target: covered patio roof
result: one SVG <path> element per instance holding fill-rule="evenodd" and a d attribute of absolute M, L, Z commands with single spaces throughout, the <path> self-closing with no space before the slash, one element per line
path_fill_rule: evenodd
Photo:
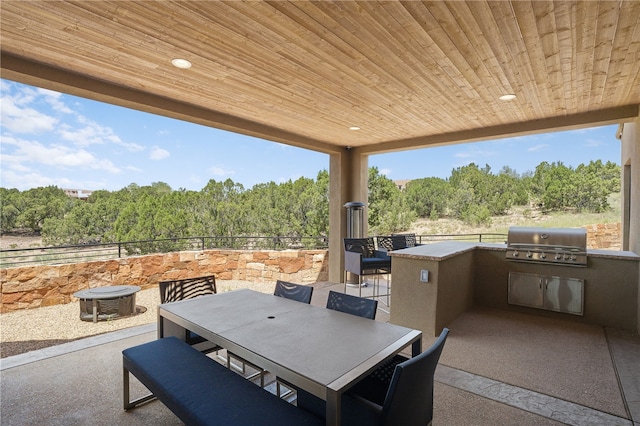
<path fill-rule="evenodd" d="M 450 2 L 306 1 L 247 2 L 189 1 L 26 1 L 6 0 L 1 2 L 1 77 L 7 79 L 330 154 L 357 147 L 365 155 L 421 147 L 615 123 L 637 118 L 640 101 L 640 1 L 454 1 Z M 176 57 L 190 61 L 192 68 L 180 69 L 171 64 Z M 503 102 L 499 97 L 510 93 L 517 98 Z"/>

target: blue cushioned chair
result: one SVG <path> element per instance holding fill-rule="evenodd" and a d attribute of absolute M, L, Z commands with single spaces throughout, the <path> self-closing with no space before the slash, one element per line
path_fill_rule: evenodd
<path fill-rule="evenodd" d="M 346 294 L 347 277 L 347 273 L 351 273 L 358 276 L 359 295 L 361 296 L 362 277 L 368 275 L 390 274 L 391 270 L 391 258 L 387 255 L 386 250 L 377 250 L 372 236 L 367 238 L 345 238 L 344 243 L 345 277 L 344 275 L 345 285 L 345 292 Z"/>

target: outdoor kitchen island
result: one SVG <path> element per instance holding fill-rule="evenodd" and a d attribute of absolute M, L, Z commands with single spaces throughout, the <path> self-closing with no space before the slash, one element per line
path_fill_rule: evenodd
<path fill-rule="evenodd" d="M 560 317 L 593 324 L 629 330 L 637 330 L 640 257 L 634 253 L 622 251 L 587 250 L 587 267 L 512 261 L 506 258 L 507 244 L 474 243 L 450 241 L 419 246 L 391 252 L 392 260 L 391 312 L 390 322 L 396 324 L 421 330 L 426 335 L 437 336 L 441 330 L 460 315 L 475 305 L 516 311 L 540 315 Z M 582 316 L 516 305 L 508 303 L 509 276 L 510 272 L 584 280 L 584 306 Z"/>

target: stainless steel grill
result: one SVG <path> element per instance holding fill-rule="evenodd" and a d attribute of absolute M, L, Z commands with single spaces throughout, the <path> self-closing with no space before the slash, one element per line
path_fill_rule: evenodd
<path fill-rule="evenodd" d="M 511 227 L 508 232 L 506 258 L 509 260 L 550 264 L 558 264 L 583 267 L 587 266 L 586 239 L 586 230 L 581 228 L 550 228 L 528 227 Z"/>

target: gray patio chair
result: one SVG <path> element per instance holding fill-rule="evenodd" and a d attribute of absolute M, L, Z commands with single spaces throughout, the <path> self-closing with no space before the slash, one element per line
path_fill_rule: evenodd
<path fill-rule="evenodd" d="M 282 297 L 304 303 L 310 304 L 314 288 L 311 286 L 298 284 L 284 281 L 278 280 L 274 291 L 274 296 Z"/>
<path fill-rule="evenodd" d="M 369 299 L 355 296 L 330 290 L 327 301 L 326 308 L 370 319 L 375 319 L 377 309 L 378 301 L 373 299 Z"/>
<path fill-rule="evenodd" d="M 430 424 L 433 418 L 433 398 L 434 374 L 449 331 L 445 327 L 436 341 L 429 349 L 414 358 L 396 356 L 361 381 L 342 396 L 342 424 L 357 426 L 393 426 L 397 425 L 410 426 L 422 426 Z M 297 406 L 320 416 L 324 416 L 326 402 L 304 391 L 299 391 Z"/>
<path fill-rule="evenodd" d="M 359 296 L 361 293 L 362 277 L 368 275 L 375 275 L 374 286 L 374 298 L 376 287 L 377 289 L 380 274 L 390 274 L 391 270 L 391 258 L 387 255 L 386 250 L 376 250 L 373 236 L 365 238 L 345 238 L 344 241 L 344 265 L 345 293 L 348 281 L 347 278 L 347 273 L 351 273 L 358 276 Z"/>
<path fill-rule="evenodd" d="M 416 246 L 416 234 L 392 234 L 389 236 L 380 236 L 376 237 L 378 248 L 380 250 L 393 251 Z"/>
<path fill-rule="evenodd" d="M 217 293 L 215 278 L 214 274 L 204 276 L 172 280 L 159 281 L 159 287 L 161 303 L 168 303 Z M 186 334 L 184 340 L 192 346 L 199 345 L 198 348 L 201 352 L 206 353 L 216 351 L 222 348 L 207 341 L 207 340 L 193 332 L 185 330 Z"/>

